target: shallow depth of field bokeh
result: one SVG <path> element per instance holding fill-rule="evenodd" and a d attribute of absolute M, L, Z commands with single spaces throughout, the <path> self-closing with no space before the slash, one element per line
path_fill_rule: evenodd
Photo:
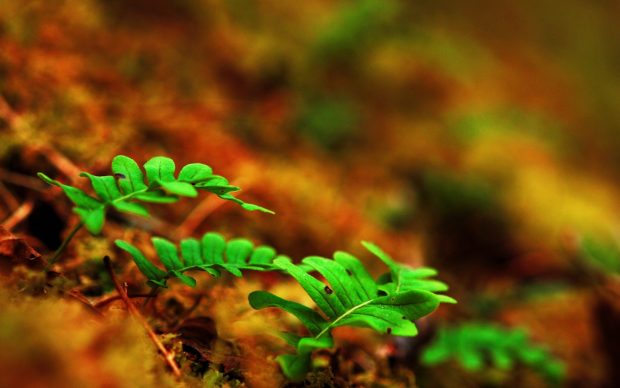
<path fill-rule="evenodd" d="M 382 271 L 360 245 L 361 240 L 374 241 L 401 263 L 436 267 L 459 304 L 444 306 L 418 324 L 420 335 L 407 341 L 365 330 L 344 328 L 336 332 L 338 355 L 321 354 L 332 370 L 305 383 L 435 387 L 480 386 L 535 387 L 558 383 L 524 364 L 502 369 L 486 358 L 483 367 L 471 371 L 458 358 L 427 366 L 420 356 L 441 330 L 476 324 L 526 331 L 531 343 L 544 347 L 563 367 L 559 386 L 610 387 L 620 383 L 620 56 L 619 2 L 514 1 L 444 2 L 395 0 L 324 1 L 160 0 L 94 0 L 64 1 L 0 0 L 0 214 L 3 226 L 48 257 L 77 222 L 67 200 L 35 178 L 37 170 L 86 188 L 80 170 L 109 175 L 109 163 L 116 154 L 129 155 L 141 163 L 156 155 L 167 155 L 180 164 L 202 161 L 243 189 L 238 197 L 274 210 L 276 215 L 248 212 L 209 197 L 153 209 L 153 219 L 111 219 L 102 236 L 92 236 L 82 230 L 57 266 L 58 278 L 44 279 L 41 271 L 13 262 L 0 265 L 0 382 L 14 386 L 175 386 L 174 380 L 139 326 L 126 318 L 122 304 L 110 304 L 104 320 L 95 322 L 83 302 L 102 300 L 114 291 L 100 261 L 105 254 L 112 256 L 120 278 L 135 292 L 143 291 L 145 279 L 113 243 L 116 237 L 146 242 L 152 234 L 175 240 L 212 231 L 268 244 L 296 260 L 310 255 L 331 256 L 336 249 L 354 253 L 377 275 Z M 183 385 L 276 386 L 285 383 L 273 358 L 287 349 L 272 334 L 296 322 L 249 309 L 247 293 L 263 287 L 309 302 L 300 288 L 285 277 L 256 277 L 220 283 L 201 273 L 196 290 L 175 282 L 159 299 L 151 323 L 158 333 L 173 333 L 189 318 L 208 317 L 217 331 L 195 324 L 203 370 L 187 372 Z M 190 359 L 172 334 L 165 343 Z"/>

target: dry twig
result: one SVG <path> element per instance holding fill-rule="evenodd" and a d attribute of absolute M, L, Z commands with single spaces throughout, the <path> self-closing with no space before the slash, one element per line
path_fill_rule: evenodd
<path fill-rule="evenodd" d="M 17 199 L 8 189 L 0 179 L 0 196 L 3 200 L 7 207 L 10 211 L 15 211 L 19 207 L 19 203 Z"/>
<path fill-rule="evenodd" d="M 34 205 L 33 200 L 29 199 L 20 206 L 3 222 L 3 226 L 10 231 L 18 224 L 22 221 L 29 216 L 33 209 Z"/>
<path fill-rule="evenodd" d="M 65 156 L 54 148 L 48 145 L 43 146 L 38 146 L 33 149 L 42 154 L 60 171 L 69 179 L 72 181 L 75 181 L 82 171 L 82 170 Z"/>
<path fill-rule="evenodd" d="M 94 308 L 99 309 L 104 307 L 117 300 L 121 299 L 123 298 L 119 295 L 114 295 L 116 296 L 111 296 L 103 299 L 99 301 L 93 305 Z M 151 295 L 149 294 L 142 294 L 138 293 L 140 294 L 127 294 L 128 298 L 147 298 Z"/>
<path fill-rule="evenodd" d="M 66 295 L 71 298 L 76 300 L 86 307 L 90 311 L 96 314 L 97 316 L 102 317 L 103 315 L 98 309 L 94 307 L 87 298 L 77 290 L 70 290 Z"/>
<path fill-rule="evenodd" d="M 168 351 L 150 326 L 146 320 L 135 306 L 130 300 L 126 292 L 119 283 L 113 270 L 109 256 L 104 256 L 104 264 L 119 295 L 123 300 L 129 312 L 145 329 L 148 335 L 165 358 L 165 360 L 172 370 L 174 375 L 177 377 L 181 377 L 181 372 L 174 359 L 174 354 Z"/>
<path fill-rule="evenodd" d="M 227 202 L 219 200 L 216 196 L 207 196 L 204 200 L 199 203 L 188 215 L 184 221 L 174 230 L 174 235 L 181 236 L 188 236 L 194 233 L 197 228 L 203 223 L 206 218 L 216 210 L 227 203 Z M 251 185 L 246 184 L 244 188 L 244 192 L 249 191 Z M 231 185 L 235 186 L 237 182 L 231 182 Z"/>
<path fill-rule="evenodd" d="M 7 182 L 14 185 L 24 187 L 32 190 L 39 191 L 44 191 L 45 187 L 44 183 L 38 179 L 38 178 L 13 172 L 14 171 L 7 170 L 0 167 L 0 181 Z"/>

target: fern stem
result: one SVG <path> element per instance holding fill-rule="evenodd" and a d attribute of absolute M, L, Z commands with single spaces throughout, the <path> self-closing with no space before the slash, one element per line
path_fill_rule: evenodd
<path fill-rule="evenodd" d="M 137 195 L 149 192 L 152 187 L 147 187 L 147 188 L 136 191 L 133 192 L 120 197 L 115 199 L 108 203 L 107 204 L 107 205 L 124 201 L 128 199 L 131 199 Z M 159 190 L 159 187 L 154 188 Z"/>
<path fill-rule="evenodd" d="M 373 302 L 373 300 L 369 300 L 367 301 L 355 306 L 348 310 L 332 322 L 331 322 L 319 333 L 313 338 L 318 339 L 327 332 L 335 326 L 338 322 L 354 312 L 358 309 L 372 302 Z"/>
<path fill-rule="evenodd" d="M 84 225 L 84 221 L 80 221 L 72 230 L 65 240 L 61 244 L 52 257 L 48 262 L 47 266 L 45 267 L 45 271 L 47 271 L 57 262 L 61 255 L 75 235 Z M 103 204 L 104 208 L 106 209 L 111 205 L 118 202 L 135 197 L 135 196 L 143 193 L 148 192 L 149 188 L 141 190 L 123 196 L 116 199 L 108 203 Z"/>
<path fill-rule="evenodd" d="M 60 246 L 56 251 L 53 256 L 48 262 L 47 266 L 45 267 L 45 271 L 48 271 L 51 267 L 53 265 L 57 262 L 61 255 L 64 251 L 69 243 L 73 238 L 78 231 L 85 225 L 81 220 L 78 224 L 76 224 L 67 237 L 63 241 Z"/>
<path fill-rule="evenodd" d="M 117 300 L 122 299 L 120 295 L 114 295 L 116 296 L 111 296 L 103 299 L 91 306 L 95 308 L 95 309 L 99 309 L 106 306 L 111 303 L 112 303 Z M 129 299 L 130 298 L 147 298 L 151 295 L 149 294 L 137 293 L 139 294 L 128 294 Z"/>

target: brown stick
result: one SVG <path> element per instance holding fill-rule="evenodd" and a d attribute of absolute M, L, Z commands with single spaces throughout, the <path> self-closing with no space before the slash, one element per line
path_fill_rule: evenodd
<path fill-rule="evenodd" d="M 103 317 L 103 314 L 92 305 L 88 299 L 83 296 L 79 291 L 75 290 L 70 290 L 66 295 L 76 300 L 88 308 L 88 310 L 94 313 L 99 317 Z"/>
<path fill-rule="evenodd" d="M 22 221 L 29 216 L 33 209 L 33 201 L 29 199 L 16 209 L 14 213 L 10 216 L 3 222 L 3 226 L 9 231 Z"/>
<path fill-rule="evenodd" d="M 71 181 L 75 181 L 78 177 L 82 170 L 77 166 L 70 160 L 65 156 L 54 148 L 48 145 L 33 147 L 35 151 L 36 151 L 42 154 L 60 171 Z"/>
<path fill-rule="evenodd" d="M 195 207 L 175 230 L 174 235 L 187 236 L 193 234 L 194 232 L 207 217 L 219 208 L 228 202 L 220 200 L 215 196 L 209 195 Z M 246 192 L 250 189 L 251 184 L 246 184 L 243 191 Z M 236 182 L 232 182 L 231 185 L 236 185 Z"/>
<path fill-rule="evenodd" d="M 1 180 L 0 181 L 0 196 L 4 201 L 7 207 L 10 211 L 14 211 L 19 207 L 19 203 L 15 196 L 11 193 Z"/>
<path fill-rule="evenodd" d="M 115 295 L 101 300 L 93 305 L 94 308 L 99 309 L 106 306 L 111 303 L 122 298 L 120 295 Z M 127 294 L 128 298 L 147 298 L 151 295 L 149 294 Z"/>
<path fill-rule="evenodd" d="M 189 213 L 187 217 L 175 230 L 175 235 L 189 235 L 193 233 L 206 218 L 218 208 L 224 204 L 224 201 L 218 201 L 218 198 L 214 196 L 208 196 L 202 201 Z"/>
<path fill-rule="evenodd" d="M 3 168 L 0 168 L 0 179 L 1 181 L 10 183 L 14 185 L 21 186 L 32 190 L 39 191 L 44 191 L 46 187 L 44 183 L 38 179 L 38 178 L 13 172 L 14 171 L 7 170 Z"/>
<path fill-rule="evenodd" d="M 147 332 L 148 335 L 162 354 L 165 360 L 170 367 L 177 378 L 181 376 L 181 372 L 174 359 L 174 355 L 166 349 L 146 320 L 132 303 L 123 287 L 119 283 L 113 270 L 109 256 L 104 256 L 104 264 L 119 295 L 123 300 L 130 314 L 140 322 Z"/>

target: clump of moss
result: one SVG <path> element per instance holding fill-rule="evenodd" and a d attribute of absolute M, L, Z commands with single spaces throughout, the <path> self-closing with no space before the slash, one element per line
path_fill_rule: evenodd
<path fill-rule="evenodd" d="M 46 299 L 17 296 L 2 290 L 0 294 L 0 346 L 3 350 L 0 354 L 0 364 L 2 368 L 0 375 L 0 386 L 31 386 L 64 387 L 73 386 L 86 387 L 105 386 L 126 387 L 147 386 L 170 387 L 175 386 L 174 381 L 166 372 L 153 347 L 146 337 L 142 328 L 123 314 L 110 313 L 105 321 L 77 302 L 50 297 Z"/>

